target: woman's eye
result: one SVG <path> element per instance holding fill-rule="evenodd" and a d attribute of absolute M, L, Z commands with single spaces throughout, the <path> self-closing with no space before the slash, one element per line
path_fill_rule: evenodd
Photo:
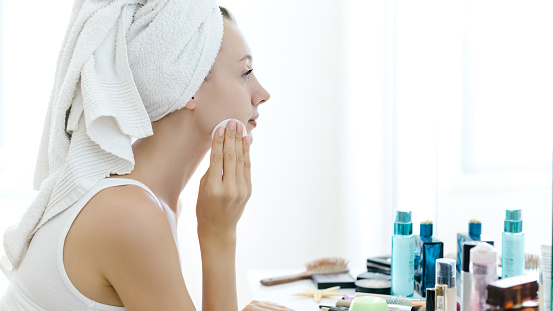
<path fill-rule="evenodd" d="M 253 69 L 254 68 L 250 69 L 245 73 L 242 75 L 247 79 L 245 80 L 249 80 L 249 75 L 252 73 Z"/>

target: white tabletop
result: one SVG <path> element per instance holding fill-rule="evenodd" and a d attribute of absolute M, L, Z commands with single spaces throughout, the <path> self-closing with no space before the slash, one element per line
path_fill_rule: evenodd
<path fill-rule="evenodd" d="M 301 273 L 303 270 L 250 270 L 247 274 L 250 298 L 253 300 L 266 301 L 270 301 L 298 311 L 320 310 L 319 305 L 335 306 L 337 301 L 342 297 L 336 296 L 329 298 L 323 298 L 319 303 L 315 302 L 314 297 L 292 296 L 293 294 L 303 292 L 308 288 L 316 289 L 316 285 L 310 280 L 301 280 L 290 283 L 271 286 L 263 286 L 259 280 L 267 278 Z M 339 292 L 349 296 L 354 296 L 356 289 L 340 289 Z M 358 275 L 355 272 L 351 274 L 354 278 Z"/>

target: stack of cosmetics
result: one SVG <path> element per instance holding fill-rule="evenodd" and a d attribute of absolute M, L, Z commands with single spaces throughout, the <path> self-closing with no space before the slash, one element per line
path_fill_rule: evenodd
<path fill-rule="evenodd" d="M 346 287 L 356 287 L 356 298 L 352 300 L 345 297 L 337 302 L 335 307 L 321 306 L 323 310 L 336 311 L 352 310 L 357 311 L 367 310 L 434 311 L 551 311 L 551 246 L 543 246 L 540 258 L 539 284 L 533 273 L 526 275 L 525 238 L 522 228 L 521 210 L 506 210 L 501 244 L 502 248 L 500 264 L 498 260 L 498 254 L 492 240 L 482 237 L 482 223 L 474 218 L 469 221 L 468 232 L 457 234 L 457 258 L 444 258 L 444 243 L 433 236 L 433 225 L 431 221 L 420 222 L 420 235 L 414 235 L 410 211 L 398 211 L 395 219 L 391 256 L 374 257 L 367 259 L 367 271 L 361 274 L 347 286 L 343 284 L 331 284 Z M 325 283 L 319 284 L 318 288 L 326 288 L 329 284 Z M 498 265 L 502 268 L 498 275 Z M 360 299 L 365 295 L 371 296 Z"/>
<path fill-rule="evenodd" d="M 499 276 L 497 272 L 498 262 L 498 255 L 494 247 L 494 241 L 482 237 L 482 223 L 474 218 L 469 221 L 467 233 L 458 233 L 457 238 L 457 260 L 443 258 L 444 243 L 433 237 L 432 221 L 425 221 L 420 224 L 420 235 L 414 235 L 410 211 L 398 211 L 394 225 L 394 234 L 392 238 L 391 273 L 391 295 L 411 298 L 416 291 L 421 297 L 427 297 L 427 308 L 434 308 L 438 311 L 455 311 L 460 307 L 463 311 L 509 310 L 520 310 L 510 306 L 488 304 L 488 285 L 495 284 Z M 525 236 L 522 230 L 521 209 L 516 210 L 506 210 L 501 245 L 501 272 L 502 282 L 517 282 L 516 278 L 525 274 Z M 542 276 L 543 292 L 551 293 L 551 251 L 542 253 Z M 529 290 L 533 290 L 536 284 L 535 295 L 530 295 L 529 301 L 522 301 L 515 307 L 522 308 L 522 302 L 528 310 L 537 296 L 537 283 L 535 279 Z M 544 310 L 550 311 L 550 298 L 544 293 Z M 502 293 L 494 290 L 491 302 L 497 293 Z"/>

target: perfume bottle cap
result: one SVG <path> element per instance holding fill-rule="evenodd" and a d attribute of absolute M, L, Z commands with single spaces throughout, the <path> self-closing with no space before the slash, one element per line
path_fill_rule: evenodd
<path fill-rule="evenodd" d="M 522 224 L 521 213 L 521 209 L 516 209 L 518 210 L 506 210 L 506 217 L 504 223 L 504 231 L 507 232 L 514 233 L 518 233 L 522 232 Z"/>
<path fill-rule="evenodd" d="M 482 243 L 470 249 L 470 260 L 473 264 L 486 265 L 495 264 L 497 260 L 497 253 L 494 248 L 490 245 L 486 243 Z"/>
<path fill-rule="evenodd" d="M 475 219 L 471 219 L 469 222 L 469 235 L 472 236 L 480 236 L 481 234 L 481 229 L 482 225 L 481 222 Z"/>
<path fill-rule="evenodd" d="M 411 235 L 412 233 L 411 211 L 397 211 L 396 218 L 396 220 L 394 224 L 394 234 L 399 235 Z"/>
<path fill-rule="evenodd" d="M 462 254 L 462 271 L 467 272 L 469 272 L 470 260 L 470 250 L 474 247 L 478 245 L 487 242 L 475 241 L 468 241 L 463 243 Z"/>
<path fill-rule="evenodd" d="M 436 260 L 436 284 L 441 284 L 446 285 L 450 288 L 454 288 L 456 285 L 456 262 L 454 259 L 446 258 L 441 258 Z"/>
<path fill-rule="evenodd" d="M 425 237 L 431 237 L 433 234 L 433 225 L 431 221 L 424 221 L 420 223 L 420 236 Z"/>

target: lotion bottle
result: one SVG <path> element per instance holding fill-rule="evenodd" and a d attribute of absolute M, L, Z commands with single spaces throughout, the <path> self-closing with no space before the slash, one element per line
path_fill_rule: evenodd
<path fill-rule="evenodd" d="M 396 218 L 394 225 L 394 234 L 392 238 L 392 253 L 391 276 L 391 294 L 397 296 L 411 297 L 414 292 L 414 257 L 415 239 L 413 233 L 411 217 L 411 211 L 397 211 Z"/>
<path fill-rule="evenodd" d="M 524 255 L 525 247 L 525 237 L 522 228 L 521 209 L 517 210 L 506 210 L 506 217 L 504 223 L 504 231 L 502 235 L 502 277 L 505 278 L 524 275 L 524 271 L 525 259 Z"/>

